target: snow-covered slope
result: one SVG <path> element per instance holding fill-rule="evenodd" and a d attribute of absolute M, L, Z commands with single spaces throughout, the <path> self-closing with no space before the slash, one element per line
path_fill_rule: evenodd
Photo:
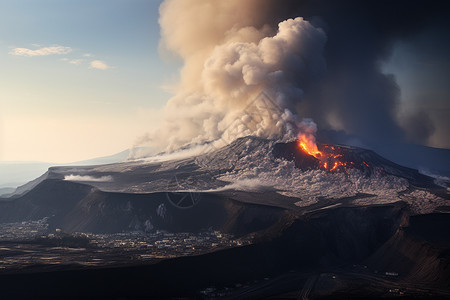
<path fill-rule="evenodd" d="M 107 192 L 145 193 L 183 191 L 226 193 L 239 191 L 259 193 L 271 191 L 285 198 L 295 199 L 295 204 L 299 207 L 321 207 L 331 205 L 368 205 L 390 203 L 402 200 L 408 202 L 416 213 L 433 212 L 436 208 L 448 206 L 447 190 L 433 185 L 431 178 L 420 174 L 414 170 L 402 167 L 382 158 L 371 151 L 350 147 L 340 147 L 344 158 L 353 161 L 366 161 L 368 166 L 363 168 L 351 165 L 344 170 L 340 169 L 332 171 L 322 169 L 314 162 L 315 158 L 306 154 L 296 147 L 294 143 L 283 143 L 252 137 L 239 139 L 224 147 L 217 149 L 212 148 L 183 159 L 183 153 L 167 156 L 162 155 L 155 159 L 138 160 L 115 164 L 79 167 L 75 166 L 50 168 L 46 178 L 81 182 Z"/>

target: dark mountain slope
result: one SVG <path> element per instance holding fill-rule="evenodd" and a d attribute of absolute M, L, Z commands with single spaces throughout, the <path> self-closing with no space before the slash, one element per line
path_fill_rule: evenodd
<path fill-rule="evenodd" d="M 223 195 L 212 193 L 177 193 L 174 197 L 195 197 L 197 202 L 193 207 L 185 208 L 174 206 L 167 193 L 130 194 L 101 192 L 87 185 L 68 181 L 50 179 L 43 181 L 28 193 L 23 196 L 13 200 L 0 202 L 0 222 L 15 222 L 27 220 L 36 220 L 49 217 L 48 222 L 52 228 L 59 228 L 68 232 L 82 232 L 109 233 L 136 230 L 166 230 L 172 232 L 197 232 L 203 230 L 213 229 L 242 235 L 266 229 L 281 220 L 289 213 L 284 209 L 273 206 L 259 205 L 237 201 Z"/>

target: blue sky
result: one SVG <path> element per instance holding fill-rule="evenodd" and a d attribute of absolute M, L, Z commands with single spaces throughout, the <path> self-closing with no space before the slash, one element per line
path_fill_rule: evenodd
<path fill-rule="evenodd" d="M 58 162 L 67 162 L 115 153 L 130 147 L 137 138 L 156 124 L 159 110 L 171 95 L 161 87 L 175 81 L 179 63 L 162 60 L 158 51 L 159 38 L 158 9 L 161 1 L 135 0 L 82 0 L 78 1 L 62 0 L 1 0 L 0 8 L 0 160 L 32 160 Z"/>

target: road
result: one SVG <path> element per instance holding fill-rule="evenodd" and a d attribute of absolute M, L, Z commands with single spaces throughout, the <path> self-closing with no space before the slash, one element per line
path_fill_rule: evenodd
<path fill-rule="evenodd" d="M 297 298 L 298 299 L 304 300 L 308 300 L 310 298 L 308 298 L 311 291 L 319 276 L 320 275 L 315 274 L 315 275 L 310 276 L 305 283 Z"/>

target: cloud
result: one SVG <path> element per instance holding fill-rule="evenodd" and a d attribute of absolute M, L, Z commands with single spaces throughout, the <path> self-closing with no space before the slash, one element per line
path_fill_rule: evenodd
<path fill-rule="evenodd" d="M 104 62 L 99 60 L 95 60 L 90 63 L 90 67 L 95 69 L 106 70 L 110 68 L 110 66 L 109 66 Z"/>
<path fill-rule="evenodd" d="M 175 160 L 179 160 L 194 156 L 196 156 L 206 152 L 213 146 L 206 144 L 202 145 L 195 145 L 188 148 L 166 153 L 167 152 L 163 152 L 155 155 L 154 150 L 150 148 L 133 148 L 132 152 L 129 158 L 130 160 L 137 159 L 144 159 L 147 163 L 160 162 Z M 136 144 L 140 144 L 138 140 Z"/>
<path fill-rule="evenodd" d="M 56 45 L 48 47 L 42 47 L 38 44 L 34 44 L 32 45 L 38 49 L 16 48 L 12 49 L 9 53 L 10 55 L 27 57 L 40 56 L 59 55 L 63 55 L 71 53 L 74 50 L 70 47 Z M 71 58 L 65 57 L 60 60 L 73 65 L 80 65 L 86 61 L 88 57 L 92 57 L 92 54 L 88 53 L 85 53 L 81 56 L 84 58 Z M 106 70 L 112 68 L 108 64 L 101 60 L 92 60 L 89 64 L 90 68 L 102 70 Z"/>
<path fill-rule="evenodd" d="M 37 43 L 32 45 L 38 49 L 16 48 L 12 49 L 9 53 L 9 55 L 30 57 L 37 56 L 62 55 L 71 53 L 74 50 L 70 47 L 56 45 L 48 47 L 43 47 Z M 65 57 L 60 60 L 73 65 L 80 65 L 86 62 L 87 58 L 93 55 L 89 53 L 85 53 L 81 56 L 84 58 L 71 58 Z M 112 68 L 103 61 L 99 60 L 92 60 L 89 64 L 90 68 L 102 70 L 106 70 Z"/>
<path fill-rule="evenodd" d="M 68 61 L 70 64 L 77 65 L 81 64 L 84 60 L 82 59 L 73 59 Z"/>
<path fill-rule="evenodd" d="M 112 182 L 113 180 L 112 176 L 105 176 L 97 177 L 89 176 L 77 175 L 69 174 L 71 175 L 66 175 L 64 178 L 64 180 L 73 181 L 82 181 L 101 182 Z"/>
<path fill-rule="evenodd" d="M 79 65 L 85 61 L 84 59 L 73 59 L 63 58 L 60 60 L 65 61 L 71 64 L 75 65 Z"/>
<path fill-rule="evenodd" d="M 9 54 L 17 56 L 23 56 L 28 57 L 39 56 L 58 55 L 67 54 L 71 52 L 72 52 L 72 48 L 63 46 L 60 46 L 56 45 L 58 46 L 44 47 L 34 50 L 26 48 L 15 48 L 10 51 Z"/>

